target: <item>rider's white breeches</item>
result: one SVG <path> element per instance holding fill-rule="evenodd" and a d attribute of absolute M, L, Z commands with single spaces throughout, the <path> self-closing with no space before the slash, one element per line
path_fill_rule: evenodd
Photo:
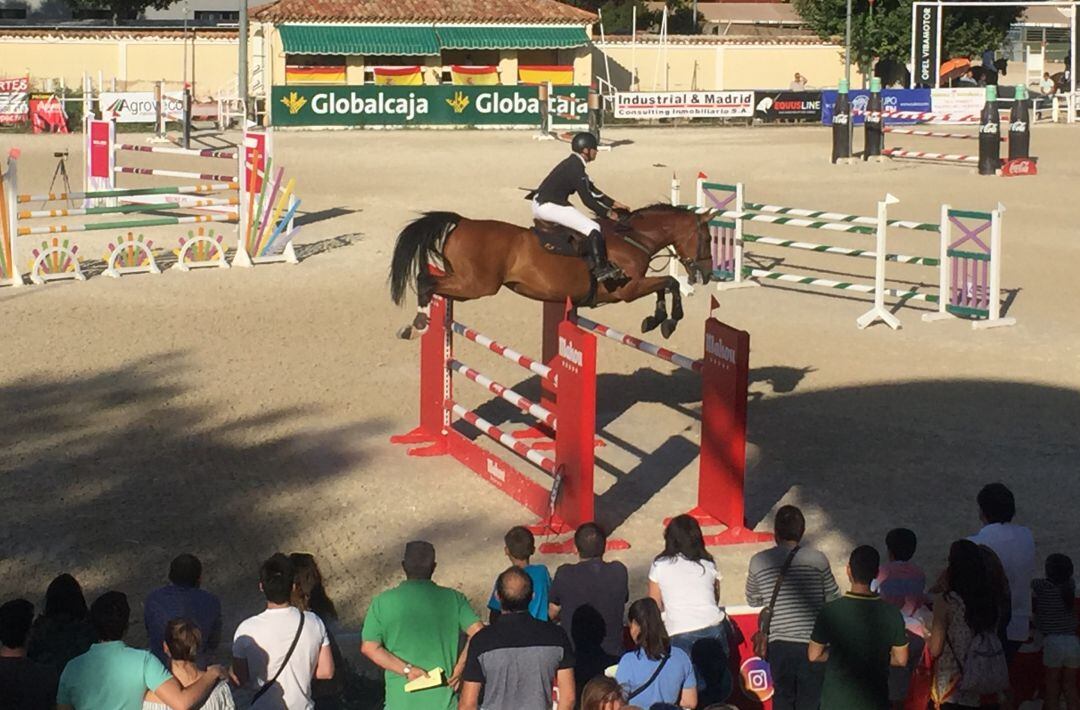
<path fill-rule="evenodd" d="M 571 206 L 552 203 L 539 204 L 535 199 L 532 203 L 532 211 L 534 218 L 559 224 L 574 230 L 585 236 L 594 231 L 600 231 L 600 225 L 595 221 L 587 217 L 575 208 Z"/>

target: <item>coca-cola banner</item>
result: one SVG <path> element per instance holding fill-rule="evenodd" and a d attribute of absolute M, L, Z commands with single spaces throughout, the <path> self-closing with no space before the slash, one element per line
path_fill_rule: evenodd
<path fill-rule="evenodd" d="M 759 91 L 754 91 L 754 114 L 755 118 L 765 122 L 786 121 L 800 121 L 817 122 L 821 120 L 822 114 L 822 91 Z"/>

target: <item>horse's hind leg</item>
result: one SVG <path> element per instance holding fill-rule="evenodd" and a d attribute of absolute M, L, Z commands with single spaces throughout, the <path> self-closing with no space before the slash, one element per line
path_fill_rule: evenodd
<path fill-rule="evenodd" d="M 417 313 L 411 324 L 403 327 L 397 331 L 397 338 L 409 340 L 417 338 L 426 331 L 430 321 L 430 303 L 438 288 L 437 277 L 424 270 L 417 277 Z"/>

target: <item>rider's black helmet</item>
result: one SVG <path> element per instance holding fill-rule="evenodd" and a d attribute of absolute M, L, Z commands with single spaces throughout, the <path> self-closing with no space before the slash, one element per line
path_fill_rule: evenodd
<path fill-rule="evenodd" d="M 571 142 L 572 151 L 579 154 L 586 149 L 598 149 L 598 143 L 596 137 L 592 134 L 588 132 L 580 132 L 575 134 Z"/>

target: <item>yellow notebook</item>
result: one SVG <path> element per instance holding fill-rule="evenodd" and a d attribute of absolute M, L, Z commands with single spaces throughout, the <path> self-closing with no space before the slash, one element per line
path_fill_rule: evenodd
<path fill-rule="evenodd" d="M 431 670 L 424 676 L 415 679 L 406 683 L 404 688 L 406 692 L 413 692 L 430 688 L 446 685 L 445 672 L 440 666 Z"/>

